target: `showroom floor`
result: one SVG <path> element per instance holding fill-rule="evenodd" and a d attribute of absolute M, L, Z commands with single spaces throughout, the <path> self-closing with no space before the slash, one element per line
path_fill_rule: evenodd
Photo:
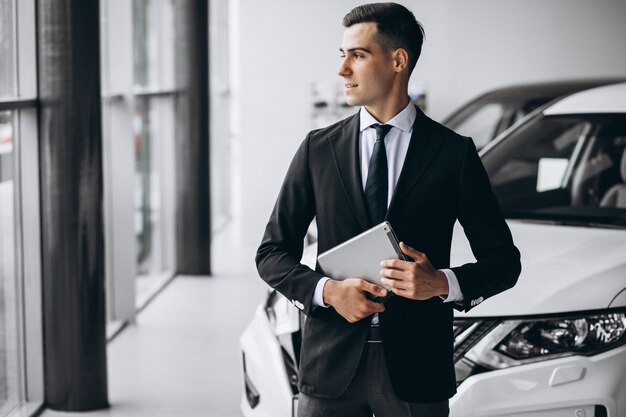
<path fill-rule="evenodd" d="M 126 327 L 108 346 L 109 387 L 110 409 L 85 414 L 91 416 L 142 417 L 202 416 L 207 417 L 242 417 L 239 407 L 241 395 L 240 362 L 238 339 L 264 294 L 265 286 L 255 273 L 252 248 L 244 249 L 221 243 L 219 237 L 213 244 L 213 260 L 214 275 L 210 277 L 178 277 L 138 315 L 137 324 Z M 47 410 L 43 413 L 44 417 L 75 415 Z"/>

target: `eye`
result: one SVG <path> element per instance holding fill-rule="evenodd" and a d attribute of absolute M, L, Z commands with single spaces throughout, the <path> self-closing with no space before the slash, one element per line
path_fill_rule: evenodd
<path fill-rule="evenodd" d="M 360 60 L 360 58 L 364 58 L 364 55 L 359 53 L 355 53 L 357 54 L 354 54 L 355 58 L 359 58 Z"/>

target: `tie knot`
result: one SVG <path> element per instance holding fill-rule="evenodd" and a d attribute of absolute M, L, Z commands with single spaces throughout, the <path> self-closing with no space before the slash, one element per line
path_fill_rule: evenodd
<path fill-rule="evenodd" d="M 392 127 L 391 125 L 387 125 L 375 124 L 370 127 L 374 127 L 376 131 L 376 140 L 383 140 L 386 135 L 390 130 Z"/>

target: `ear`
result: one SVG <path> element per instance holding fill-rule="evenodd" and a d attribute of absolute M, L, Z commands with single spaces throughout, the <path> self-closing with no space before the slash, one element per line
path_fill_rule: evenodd
<path fill-rule="evenodd" d="M 395 72 L 401 72 L 408 68 L 409 60 L 409 56 L 407 51 L 403 48 L 398 48 L 393 52 L 394 68 Z"/>

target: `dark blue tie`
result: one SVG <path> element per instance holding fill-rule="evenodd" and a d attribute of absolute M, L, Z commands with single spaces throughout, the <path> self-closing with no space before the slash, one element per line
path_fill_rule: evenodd
<path fill-rule="evenodd" d="M 364 192 L 372 225 L 380 224 L 384 219 L 387 211 L 388 189 L 388 168 L 385 144 L 383 139 L 392 127 L 391 125 L 385 125 L 375 124 L 371 125 L 376 129 L 376 140 L 370 160 L 367 180 Z"/>

